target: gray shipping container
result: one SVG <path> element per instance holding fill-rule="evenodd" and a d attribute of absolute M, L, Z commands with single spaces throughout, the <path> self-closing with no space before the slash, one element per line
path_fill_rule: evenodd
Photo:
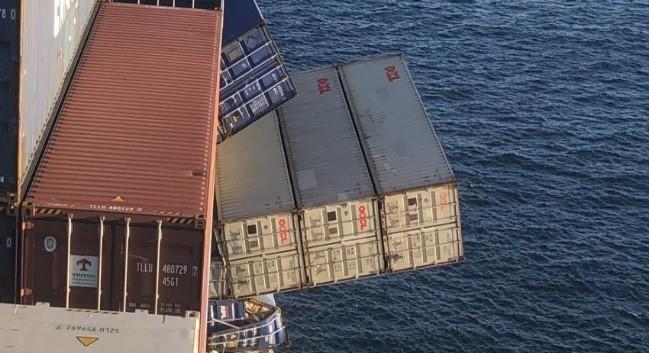
<path fill-rule="evenodd" d="M 425 110 L 403 58 L 399 55 L 388 55 L 364 60 L 340 66 L 339 70 L 353 116 L 357 125 L 361 143 L 368 157 L 370 169 L 382 203 L 382 226 L 385 238 L 385 251 L 390 271 L 412 270 L 419 267 L 439 265 L 461 261 L 463 254 L 457 185 L 452 171 Z"/>
<path fill-rule="evenodd" d="M 438 139 L 427 116 L 408 70 L 401 56 L 396 54 L 383 57 L 359 61 L 339 67 L 344 87 L 349 99 L 351 110 L 358 123 L 358 129 L 370 160 L 370 168 L 380 194 L 455 181 L 454 177 Z"/>
<path fill-rule="evenodd" d="M 378 222 L 378 206 L 374 197 L 374 189 L 345 99 L 336 68 L 331 67 L 295 74 L 293 78 L 299 95 L 279 109 L 280 123 L 284 135 L 288 158 L 301 215 L 300 224 L 307 266 L 306 270 L 310 285 L 314 285 L 379 274 L 383 266 L 383 253 Z"/>
<path fill-rule="evenodd" d="M 21 4 L 20 104 L 19 109 L 19 158 L 18 185 L 24 187 L 27 170 L 32 166 L 34 157 L 52 115 L 66 78 L 74 61 L 98 0 L 75 0 L 61 1 L 23 0 Z"/>
<path fill-rule="evenodd" d="M 303 281 L 301 255 L 295 217 L 293 213 L 295 206 L 276 112 L 272 112 L 253 123 L 248 127 L 217 146 L 217 175 L 216 196 L 219 225 L 217 232 L 217 245 L 228 270 L 234 297 L 256 295 L 299 287 Z"/>

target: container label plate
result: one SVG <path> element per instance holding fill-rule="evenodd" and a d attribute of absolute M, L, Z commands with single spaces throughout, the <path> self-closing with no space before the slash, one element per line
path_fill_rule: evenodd
<path fill-rule="evenodd" d="M 70 286 L 75 287 L 98 288 L 98 256 L 71 255 L 70 264 L 71 269 L 70 278 Z"/>

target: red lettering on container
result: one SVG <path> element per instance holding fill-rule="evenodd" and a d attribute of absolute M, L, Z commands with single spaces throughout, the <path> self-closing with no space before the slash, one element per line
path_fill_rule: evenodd
<path fill-rule="evenodd" d="M 391 65 L 386 67 L 385 68 L 386 76 L 389 82 L 392 82 L 396 80 L 400 79 L 400 75 L 398 71 L 395 66 Z"/>
<path fill-rule="evenodd" d="M 280 245 L 282 245 L 287 244 L 289 240 L 288 237 L 288 231 L 286 221 L 285 219 L 280 219 L 279 222 L 280 241 Z"/>
<path fill-rule="evenodd" d="M 361 231 L 365 230 L 366 227 L 367 229 L 367 219 L 366 208 L 364 205 L 360 205 L 358 209 L 359 213 L 359 223 Z"/>
<path fill-rule="evenodd" d="M 329 80 L 326 78 L 322 78 L 317 80 L 319 93 L 322 94 L 331 91 L 331 86 Z"/>

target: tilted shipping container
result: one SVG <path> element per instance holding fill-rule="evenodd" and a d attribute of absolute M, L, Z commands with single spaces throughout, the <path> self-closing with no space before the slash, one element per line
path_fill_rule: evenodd
<path fill-rule="evenodd" d="M 15 298 L 15 246 L 16 218 L 13 211 L 17 181 L 17 128 L 19 52 L 19 0 L 0 0 L 0 302 L 13 302 Z"/>
<path fill-rule="evenodd" d="M 225 8 L 221 81 L 220 132 L 223 139 L 236 133 L 247 125 L 283 104 L 295 95 L 295 90 L 278 50 L 272 39 L 264 20 L 254 0 L 226 1 Z"/>
<path fill-rule="evenodd" d="M 276 113 L 272 112 L 251 125 L 243 131 L 220 144 L 218 150 L 217 171 L 216 197 L 219 222 L 217 236 L 220 253 L 226 264 L 228 281 L 231 285 L 232 296 L 239 297 L 250 296 L 298 288 L 303 280 L 301 258 L 297 225 L 293 213 L 295 207 Z"/>
<path fill-rule="evenodd" d="M 315 285 L 379 274 L 384 266 L 378 214 L 378 205 L 370 176 L 346 102 L 336 69 L 330 67 L 296 74 L 293 77 L 299 95 L 279 109 L 280 124 L 284 133 L 289 164 L 293 179 L 295 192 L 300 213 L 300 228 L 302 235 L 310 285 Z"/>
<path fill-rule="evenodd" d="M 35 0 L 22 0 L 21 5 L 20 93 L 19 120 L 19 160 L 18 183 L 21 190 L 26 186 L 36 165 L 36 159 L 39 155 L 55 115 L 80 48 L 99 1 L 93 0 L 49 1 Z"/>
<path fill-rule="evenodd" d="M 399 55 L 389 55 L 381 57 L 367 59 L 338 67 L 352 113 L 356 121 L 361 143 L 368 157 L 370 170 L 379 193 L 382 197 L 382 224 L 386 239 L 386 255 L 389 260 L 390 270 L 397 271 L 461 261 L 463 253 L 459 214 L 459 206 L 456 180 L 418 94 L 403 58 Z"/>
<path fill-rule="evenodd" d="M 181 315 L 188 311 L 200 311 L 202 320 L 202 332 L 206 332 L 206 321 L 209 259 L 212 221 L 218 97 L 218 72 L 222 18 L 220 10 L 148 7 L 117 3 L 102 3 L 62 106 L 23 205 L 22 303 L 48 302 L 53 306 L 131 311 L 143 309 L 153 313 Z"/>

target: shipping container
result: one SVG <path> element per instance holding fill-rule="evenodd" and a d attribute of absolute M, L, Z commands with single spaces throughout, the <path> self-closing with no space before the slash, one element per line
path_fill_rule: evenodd
<path fill-rule="evenodd" d="M 383 252 L 379 226 L 378 207 L 372 182 L 335 67 L 329 67 L 296 74 L 293 77 L 299 95 L 278 110 L 294 187 L 300 214 L 300 224 L 307 266 L 307 275 L 311 286 L 379 274 L 383 268 Z"/>
<path fill-rule="evenodd" d="M 131 352 L 146 353 L 170 352 L 177 353 L 200 353 L 198 340 L 199 324 L 198 314 L 194 312 L 182 317 L 158 316 L 140 312 L 136 313 L 124 313 L 78 310 L 51 307 L 43 304 L 32 306 L 1 304 L 0 309 L 0 342 L 2 342 L 2 353 L 58 352 L 76 352 L 89 351 L 97 353 Z"/>
<path fill-rule="evenodd" d="M 223 51 L 221 57 L 221 77 L 220 135 L 222 139 L 234 134 L 249 124 L 285 103 L 295 95 L 295 90 L 281 57 L 262 16 L 254 0 L 226 1 L 224 18 Z"/>
<path fill-rule="evenodd" d="M 295 205 L 276 113 L 272 112 L 251 125 L 248 128 L 219 145 L 219 157 L 217 161 L 217 173 L 216 196 L 219 225 L 217 233 L 217 243 L 223 259 L 227 264 L 229 281 L 233 297 L 239 297 L 279 291 L 299 287 L 303 281 L 299 236 L 294 213 Z"/>
<path fill-rule="evenodd" d="M 44 302 L 67 308 L 102 309 L 128 311 L 145 310 L 152 313 L 182 315 L 189 311 L 207 312 L 208 273 L 213 211 L 218 95 L 218 79 L 222 15 L 220 10 L 154 7 L 102 2 L 88 39 L 22 206 L 23 234 L 21 303 Z M 202 332 L 206 332 L 206 315 L 202 314 Z M 204 347 L 207 337 L 203 334 L 201 338 Z"/>
<path fill-rule="evenodd" d="M 440 142 L 431 124 L 403 58 L 399 55 L 388 55 L 339 66 L 339 70 L 352 114 L 355 120 L 361 143 L 367 156 L 371 174 L 382 202 L 382 226 L 385 238 L 385 249 L 391 272 L 460 261 L 463 257 L 457 184 Z"/>
<path fill-rule="evenodd" d="M 19 46 L 19 33 L 20 29 L 19 18 L 19 0 L 0 0 L 0 302 L 13 302 L 15 298 L 15 234 L 16 218 L 13 210 L 15 201 L 17 168 L 17 120 L 18 98 Z"/>
<path fill-rule="evenodd" d="M 21 2 L 20 71 L 19 140 L 19 171 L 18 175 L 19 187 L 24 188 L 31 178 L 31 174 L 36 165 L 36 161 L 55 116 L 78 54 L 98 4 L 99 0 L 77 0 L 61 1 L 23 0 Z M 14 12 L 8 16 L 15 16 Z"/>

